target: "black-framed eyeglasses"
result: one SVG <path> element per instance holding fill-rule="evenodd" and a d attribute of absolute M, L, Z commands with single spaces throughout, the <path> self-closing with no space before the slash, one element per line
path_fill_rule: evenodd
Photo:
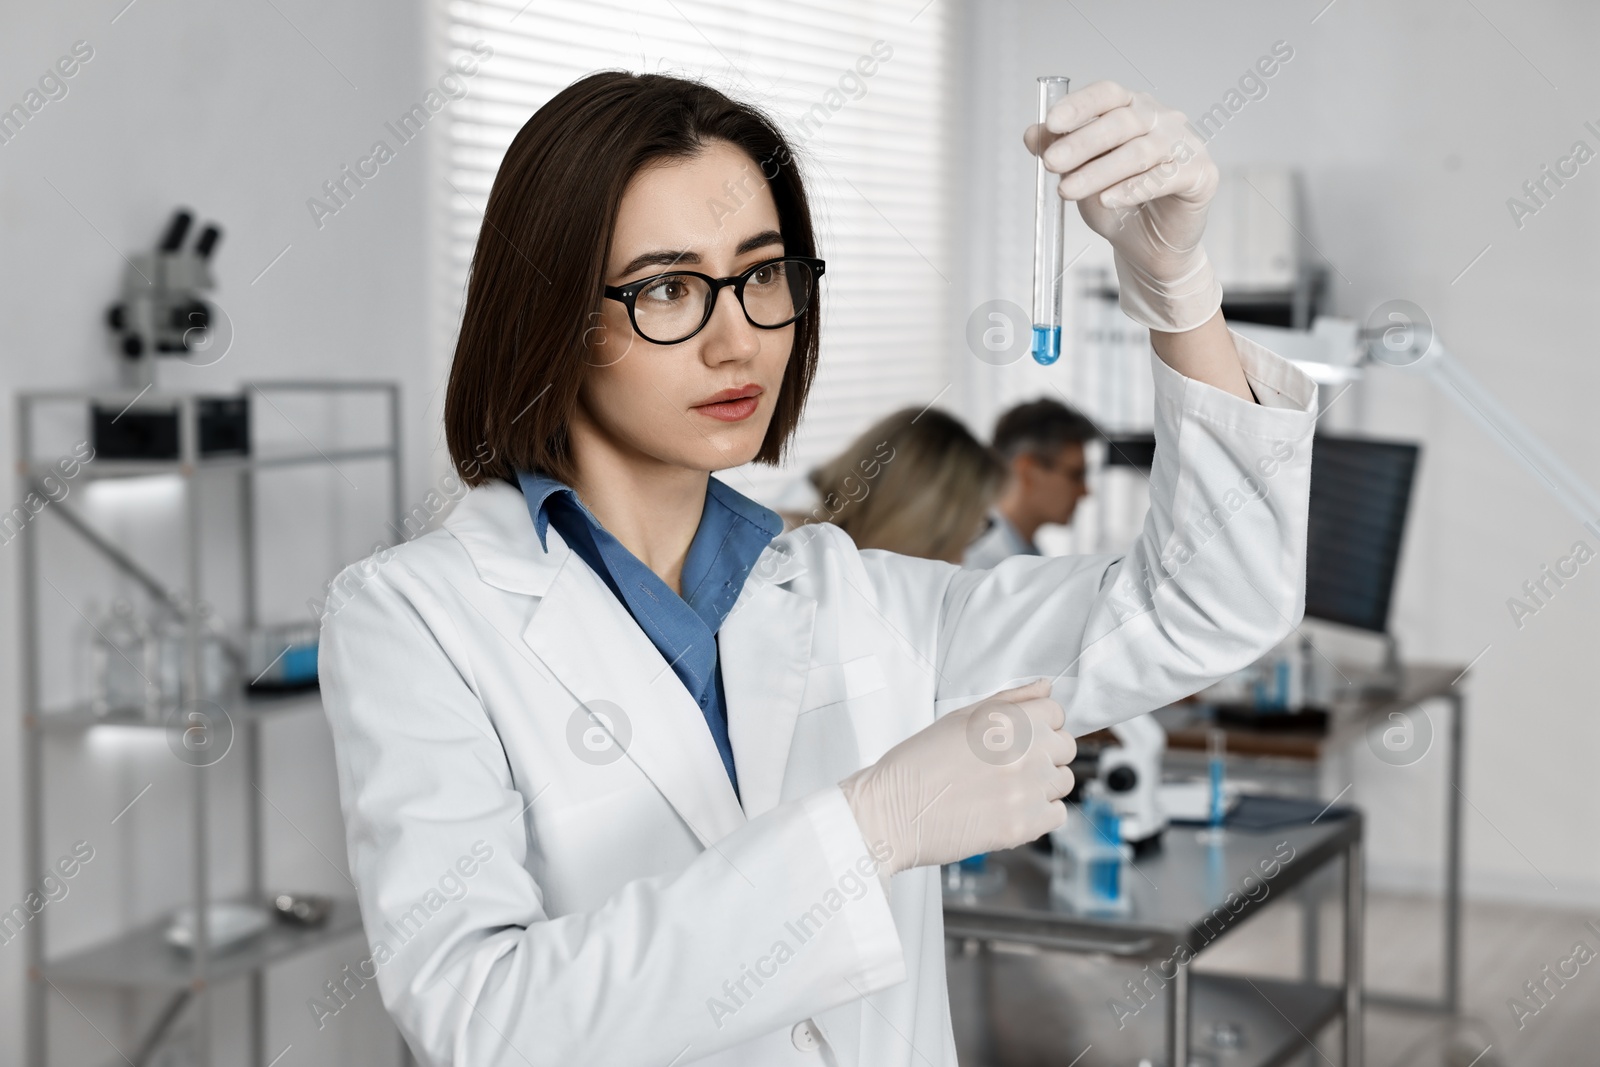
<path fill-rule="evenodd" d="M 618 286 L 604 286 L 603 296 L 625 304 L 634 330 L 647 341 L 663 345 L 682 343 L 697 334 L 710 320 L 719 290 L 731 286 L 750 324 L 761 329 L 777 329 L 797 321 L 808 308 L 826 266 L 823 259 L 804 257 L 780 257 L 757 263 L 739 275 L 716 278 L 694 271 L 675 271 L 656 275 Z"/>

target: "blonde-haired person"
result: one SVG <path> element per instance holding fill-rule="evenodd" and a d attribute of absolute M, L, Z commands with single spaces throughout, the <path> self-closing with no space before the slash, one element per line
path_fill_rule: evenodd
<path fill-rule="evenodd" d="M 973 436 L 960 421 L 946 413 L 933 409 L 907 408 L 888 415 L 872 425 L 832 460 L 807 475 L 818 496 L 817 506 L 800 523 L 831 522 L 846 531 L 859 549 L 884 549 L 905 555 L 957 563 L 983 528 L 985 517 L 1005 486 L 1006 469 L 996 452 Z"/>

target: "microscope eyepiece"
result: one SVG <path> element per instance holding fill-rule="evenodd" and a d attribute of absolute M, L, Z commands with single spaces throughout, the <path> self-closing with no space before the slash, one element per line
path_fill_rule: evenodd
<path fill-rule="evenodd" d="M 208 224 L 202 231 L 195 246 L 195 253 L 203 260 L 208 260 L 221 237 L 220 228 L 214 224 Z"/>
<path fill-rule="evenodd" d="M 165 253 L 175 253 L 180 249 L 186 236 L 192 220 L 192 214 L 187 209 L 179 209 L 173 215 L 159 247 L 159 251 Z"/>

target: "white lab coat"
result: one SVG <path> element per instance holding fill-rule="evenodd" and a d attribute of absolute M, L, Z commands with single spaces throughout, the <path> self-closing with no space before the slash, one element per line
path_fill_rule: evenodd
<path fill-rule="evenodd" d="M 1015 557 L 985 571 L 855 547 L 842 530 L 821 524 L 781 534 L 763 553 L 717 638 L 743 806 L 735 796 L 697 704 L 619 602 L 552 528 L 542 551 L 520 492 L 506 483 L 473 489 L 438 530 L 341 574 L 322 631 L 322 689 L 335 744 L 350 861 L 367 932 L 382 998 L 421 1061 L 477 1067 L 648 1065 L 954 1067 L 937 867 L 894 875 L 887 896 L 838 782 L 944 712 L 1044 675 L 1076 735 L 1149 711 L 1250 663 L 1302 617 L 1306 512 L 1315 385 L 1287 362 L 1235 334 L 1259 407 L 1182 377 L 1154 358 L 1156 457 L 1146 527 L 1127 557 Z M 579 705 L 601 711 L 604 730 Z"/>

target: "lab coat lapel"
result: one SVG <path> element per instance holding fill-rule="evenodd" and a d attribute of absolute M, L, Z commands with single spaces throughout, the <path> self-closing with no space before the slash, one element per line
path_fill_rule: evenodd
<path fill-rule="evenodd" d="M 729 731 L 746 817 L 755 818 L 778 804 L 794 729 L 810 664 L 816 601 L 752 574 L 737 604 L 723 622 L 718 635 L 721 668 L 729 721 Z"/>
<path fill-rule="evenodd" d="M 658 789 L 707 848 L 746 820 L 700 709 L 661 654 L 598 576 L 570 551 L 524 631 L 523 640 L 578 702 L 607 701 L 623 709 L 631 734 L 624 745 L 624 758 L 631 759 Z"/>

